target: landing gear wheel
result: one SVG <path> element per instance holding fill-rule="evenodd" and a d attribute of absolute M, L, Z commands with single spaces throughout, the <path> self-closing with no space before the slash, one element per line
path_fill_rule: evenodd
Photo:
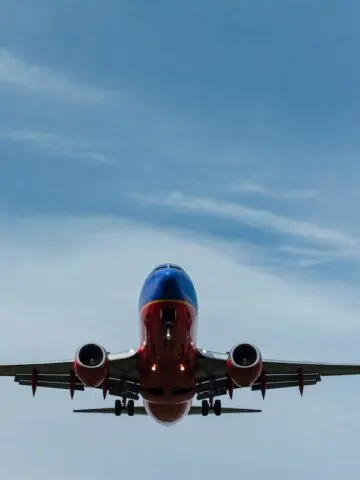
<path fill-rule="evenodd" d="M 220 416 L 221 414 L 221 402 L 218 398 L 216 401 L 215 399 L 213 410 L 214 408 L 214 412 L 216 416 Z"/>
<path fill-rule="evenodd" d="M 121 400 L 118 400 L 118 398 L 115 402 L 115 414 L 116 416 L 120 416 L 122 412 L 122 404 Z"/>
<path fill-rule="evenodd" d="M 202 416 L 207 416 L 209 412 L 210 406 L 209 407 L 209 402 L 207 400 L 203 400 L 202 403 Z"/>
<path fill-rule="evenodd" d="M 127 404 L 127 412 L 128 416 L 133 416 L 134 414 L 134 402 L 133 400 L 129 400 Z"/>

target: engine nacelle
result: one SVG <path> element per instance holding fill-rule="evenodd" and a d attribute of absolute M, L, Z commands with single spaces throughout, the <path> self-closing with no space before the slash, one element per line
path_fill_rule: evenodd
<path fill-rule="evenodd" d="M 238 344 L 230 351 L 227 363 L 228 374 L 236 385 L 240 387 L 249 387 L 259 376 L 262 369 L 262 359 L 261 354 L 257 347 L 250 344 L 245 343 L 243 344 Z"/>
<path fill-rule="evenodd" d="M 85 386 L 92 387 L 97 387 L 102 384 L 108 373 L 108 358 L 105 350 L 102 346 L 92 343 L 84 345 L 77 350 L 74 361 L 74 369 L 75 373 Z"/>

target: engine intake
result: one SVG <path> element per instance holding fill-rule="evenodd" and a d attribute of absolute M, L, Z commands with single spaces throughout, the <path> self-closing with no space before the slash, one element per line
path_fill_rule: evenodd
<path fill-rule="evenodd" d="M 227 366 L 229 374 L 235 384 L 240 387 L 245 387 L 249 386 L 257 379 L 261 372 L 262 366 L 262 358 L 259 349 L 253 345 L 246 343 L 242 344 L 239 344 L 232 348 L 228 357 Z"/>
<path fill-rule="evenodd" d="M 108 371 L 108 358 L 105 349 L 101 346 L 93 343 L 89 343 L 79 348 L 75 355 L 74 366 L 75 373 L 84 384 L 89 387 L 97 387 L 103 382 L 107 375 Z"/>
<path fill-rule="evenodd" d="M 260 356 L 260 352 L 253 346 L 249 344 L 240 344 L 232 349 L 230 356 L 234 364 L 239 367 L 248 367 L 254 364 L 258 361 Z"/>
<path fill-rule="evenodd" d="M 105 350 L 101 347 L 95 344 L 87 344 L 80 348 L 78 352 L 78 360 L 83 366 L 90 367 L 96 367 L 102 364 L 105 360 L 106 354 Z"/>

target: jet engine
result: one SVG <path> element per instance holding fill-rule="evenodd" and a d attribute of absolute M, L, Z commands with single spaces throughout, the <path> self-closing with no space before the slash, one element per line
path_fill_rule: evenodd
<path fill-rule="evenodd" d="M 259 376 L 262 369 L 262 359 L 261 354 L 257 347 L 246 343 L 240 344 L 233 347 L 229 354 L 227 364 L 228 374 L 236 385 L 240 387 L 249 387 Z"/>
<path fill-rule="evenodd" d="M 74 361 L 74 369 L 75 373 L 85 386 L 92 387 L 97 387 L 102 384 L 108 373 L 108 360 L 106 351 L 102 346 L 92 343 L 84 345 L 77 350 Z"/>

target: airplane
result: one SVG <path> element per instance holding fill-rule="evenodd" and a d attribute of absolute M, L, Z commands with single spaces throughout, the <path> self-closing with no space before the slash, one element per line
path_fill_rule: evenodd
<path fill-rule="evenodd" d="M 108 394 L 116 397 L 113 408 L 105 408 L 72 410 L 77 413 L 94 413 L 132 416 L 137 415 L 147 415 L 166 427 L 176 423 L 188 415 L 217 416 L 224 414 L 262 412 L 257 409 L 222 407 L 220 396 L 228 395 L 232 400 L 235 389 L 248 388 L 254 391 L 261 391 L 263 399 L 268 389 L 298 387 L 302 396 L 305 386 L 314 385 L 324 376 L 351 375 L 360 374 L 360 364 L 336 364 L 269 360 L 263 359 L 259 347 L 247 342 L 235 344 L 229 352 L 221 353 L 199 348 L 196 343 L 198 312 L 198 301 L 194 284 L 186 271 L 177 264 L 167 263 L 155 267 L 148 275 L 141 289 L 139 300 L 140 342 L 138 348 L 120 353 L 111 353 L 98 343 L 88 343 L 81 346 L 71 360 L 16 364 L 0 364 L 0 376 L 12 376 L 19 385 L 32 387 L 33 397 L 38 387 L 69 390 L 72 400 L 76 391 L 83 391 L 87 388 L 101 389 L 104 401 Z M 199 407 L 192 404 L 195 397 L 202 403 Z M 141 396 L 144 406 L 134 406 Z"/>

